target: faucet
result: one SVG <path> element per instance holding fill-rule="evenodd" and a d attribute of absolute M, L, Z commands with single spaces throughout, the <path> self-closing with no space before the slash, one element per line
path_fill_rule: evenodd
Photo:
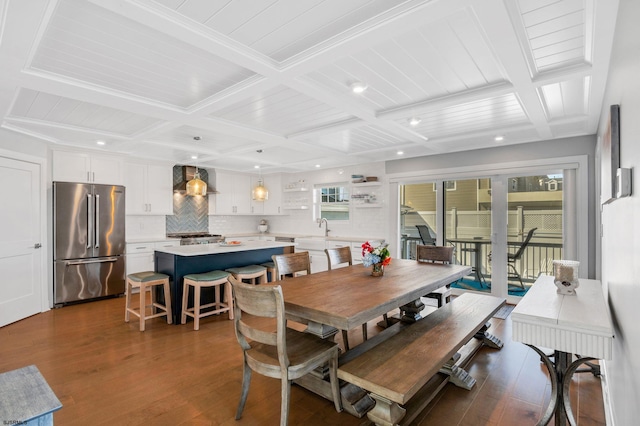
<path fill-rule="evenodd" d="M 328 222 L 326 218 L 322 218 L 318 220 L 319 227 L 320 227 L 321 229 L 323 221 L 325 224 L 325 237 L 328 237 L 328 234 L 330 230 L 328 228 Z"/>

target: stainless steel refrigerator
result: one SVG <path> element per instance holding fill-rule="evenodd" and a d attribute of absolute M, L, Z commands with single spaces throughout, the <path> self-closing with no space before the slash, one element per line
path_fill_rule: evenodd
<path fill-rule="evenodd" d="M 54 300 L 56 305 L 72 302 L 87 300 L 125 293 L 125 188 L 121 186 L 60 182 L 53 182 Z"/>

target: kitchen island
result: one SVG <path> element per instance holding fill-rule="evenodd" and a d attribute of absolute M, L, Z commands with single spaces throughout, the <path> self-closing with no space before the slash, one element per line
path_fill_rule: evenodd
<path fill-rule="evenodd" d="M 258 264 L 271 261 L 271 255 L 292 251 L 295 244 L 291 242 L 269 241 L 246 241 L 239 245 L 204 244 L 157 248 L 154 253 L 155 271 L 169 275 L 173 321 L 174 324 L 180 324 L 183 290 L 183 277 L 188 274 L 208 272 L 214 270 L 225 270 L 229 268 Z M 209 292 L 205 289 L 202 295 L 202 304 L 208 303 L 213 300 L 213 291 Z M 162 303 L 161 295 L 156 295 Z"/>

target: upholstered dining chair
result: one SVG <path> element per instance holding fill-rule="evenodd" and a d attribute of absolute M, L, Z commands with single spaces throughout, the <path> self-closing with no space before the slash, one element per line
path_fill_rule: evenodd
<path fill-rule="evenodd" d="M 328 270 L 332 270 L 333 267 L 343 264 L 349 265 L 353 264 L 352 256 L 350 247 L 349 246 L 335 248 L 325 249 L 325 253 L 327 257 L 328 266 Z M 349 351 L 348 330 L 342 330 L 342 334 L 345 351 Z M 367 322 L 362 325 L 362 331 L 363 341 L 367 341 Z"/>
<path fill-rule="evenodd" d="M 279 281 L 286 277 L 295 277 L 296 273 L 305 272 L 307 275 L 311 273 L 310 259 L 308 250 L 307 251 L 299 252 L 275 255 L 271 256 L 275 267 L 275 281 Z"/>
<path fill-rule="evenodd" d="M 237 339 L 243 351 L 243 379 L 241 395 L 236 414 L 236 420 L 241 418 L 247 398 L 253 371 L 268 377 L 278 378 L 282 381 L 281 392 L 281 426 L 287 425 L 289 412 L 291 385 L 292 381 L 305 375 L 317 368 L 328 364 L 331 389 L 335 407 L 338 412 L 342 411 L 342 405 L 337 374 L 339 348 L 336 343 L 321 339 L 313 335 L 287 327 L 282 289 L 279 285 L 258 286 L 242 283 L 231 276 L 229 279 L 232 285 L 235 303 L 234 308 L 234 324 Z M 252 321 L 246 323 L 242 314 L 251 315 Z M 256 322 L 257 317 L 270 320 L 261 321 Z"/>
<path fill-rule="evenodd" d="M 441 246 L 421 245 L 417 245 L 416 252 L 416 258 L 418 262 L 425 262 L 449 264 L 453 264 L 454 246 Z M 445 303 L 449 303 L 451 298 L 451 291 L 450 289 L 451 283 L 450 283 L 424 296 L 428 298 L 436 299 L 438 303 L 438 308 L 442 307 Z"/>

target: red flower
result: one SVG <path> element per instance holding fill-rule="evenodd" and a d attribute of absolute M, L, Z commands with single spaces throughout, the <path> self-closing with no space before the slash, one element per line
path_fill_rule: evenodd
<path fill-rule="evenodd" d="M 362 244 L 362 254 L 363 256 L 369 253 L 373 252 L 374 248 L 371 246 L 369 242 L 366 242 Z"/>
<path fill-rule="evenodd" d="M 385 258 L 382 262 L 382 265 L 385 266 L 389 265 L 391 262 L 391 257 L 389 257 Z"/>

